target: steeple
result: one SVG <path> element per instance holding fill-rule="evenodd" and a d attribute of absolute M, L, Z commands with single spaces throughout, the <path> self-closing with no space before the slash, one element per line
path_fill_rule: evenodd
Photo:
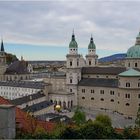
<path fill-rule="evenodd" d="M 140 45 L 140 30 L 139 33 L 136 38 L 136 42 L 135 45 Z"/>
<path fill-rule="evenodd" d="M 4 52 L 4 48 L 3 39 L 1 42 L 1 52 Z"/>
<path fill-rule="evenodd" d="M 73 28 L 72 39 L 70 40 L 75 41 L 74 29 Z"/>
<path fill-rule="evenodd" d="M 69 44 L 69 48 L 75 48 L 73 49 L 78 48 L 78 45 L 75 39 L 74 29 L 73 31 L 71 41 Z"/>
<path fill-rule="evenodd" d="M 94 43 L 92 35 L 91 34 L 90 42 L 88 46 L 88 49 L 96 49 L 96 47 Z"/>

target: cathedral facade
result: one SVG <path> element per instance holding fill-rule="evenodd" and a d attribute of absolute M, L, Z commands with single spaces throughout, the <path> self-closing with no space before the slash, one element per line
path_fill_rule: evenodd
<path fill-rule="evenodd" d="M 140 106 L 140 32 L 137 37 L 135 45 L 128 49 L 127 54 L 125 60 L 125 64 L 123 67 L 111 66 L 98 66 L 98 56 L 96 53 L 96 46 L 91 36 L 90 42 L 88 46 L 88 53 L 84 59 L 82 55 L 78 54 L 78 44 L 76 41 L 74 33 L 73 32 L 69 47 L 69 52 L 66 56 L 66 76 L 62 78 L 65 82 L 65 90 L 59 90 L 51 91 L 51 94 L 49 94 L 49 99 L 56 104 L 60 104 L 61 106 L 66 108 L 70 108 L 74 106 L 79 106 L 84 108 L 93 109 L 98 109 L 109 110 L 117 112 L 127 116 L 136 116 L 138 109 Z M 55 83 L 58 82 L 56 78 Z M 52 83 L 53 87 L 56 85 Z"/>

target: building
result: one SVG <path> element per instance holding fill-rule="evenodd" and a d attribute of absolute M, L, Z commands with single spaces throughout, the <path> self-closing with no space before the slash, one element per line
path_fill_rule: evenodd
<path fill-rule="evenodd" d="M 84 108 L 109 110 L 118 112 L 127 116 L 136 116 L 137 111 L 140 106 L 140 32 L 137 37 L 135 45 L 128 49 L 126 58 L 125 59 L 125 64 L 123 67 L 111 66 L 98 66 L 98 56 L 96 53 L 96 46 L 91 36 L 90 42 L 88 46 L 88 53 L 85 60 L 82 55 L 78 54 L 78 44 L 76 41 L 74 33 L 73 32 L 72 37 L 69 46 L 69 52 L 66 56 L 66 76 L 62 78 L 64 82 L 65 80 L 65 85 L 66 89 L 64 90 L 61 85 L 61 90 L 53 89 L 49 93 L 49 99 L 56 104 L 60 104 L 64 108 L 70 108 L 74 106 L 79 106 Z M 56 87 L 56 83 L 60 81 L 61 78 L 53 79 L 55 79 L 55 83 L 51 81 L 52 87 Z"/>
<path fill-rule="evenodd" d="M 12 100 L 18 98 L 25 96 L 31 95 L 36 93 L 40 91 L 44 91 L 47 96 L 47 92 L 49 91 L 49 85 L 44 83 L 45 82 L 37 82 L 21 81 L 0 81 L 0 96 L 4 97 L 4 98 Z"/>

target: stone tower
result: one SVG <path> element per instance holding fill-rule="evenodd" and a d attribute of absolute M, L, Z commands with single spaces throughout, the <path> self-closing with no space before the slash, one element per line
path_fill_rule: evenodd
<path fill-rule="evenodd" d="M 84 61 L 83 57 L 79 54 L 78 53 L 78 45 L 75 39 L 75 36 L 73 32 L 72 36 L 69 46 L 69 54 L 67 54 L 66 59 L 67 57 L 66 64 L 67 70 L 66 74 L 66 78 L 67 92 L 69 93 L 73 93 L 74 95 L 74 104 L 76 107 L 77 103 L 77 85 L 78 83 L 81 79 L 81 67 L 85 66 L 84 65 Z"/>
<path fill-rule="evenodd" d="M 97 65 L 98 61 L 98 56 L 96 54 L 96 47 L 93 40 L 93 37 L 91 36 L 90 42 L 88 46 L 88 54 L 86 56 L 86 66 L 88 67 L 92 67 Z"/>
<path fill-rule="evenodd" d="M 6 57 L 4 49 L 3 39 L 1 42 L 0 56 L 0 75 L 3 75 L 5 72 L 7 67 L 6 64 Z"/>

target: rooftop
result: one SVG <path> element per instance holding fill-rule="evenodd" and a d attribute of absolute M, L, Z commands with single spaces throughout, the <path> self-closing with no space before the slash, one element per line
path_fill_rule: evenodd
<path fill-rule="evenodd" d="M 27 62 L 22 60 L 23 61 L 18 61 L 20 60 L 16 61 L 9 65 L 5 73 L 6 74 L 29 74 L 28 70 L 27 69 Z"/>
<path fill-rule="evenodd" d="M 28 96 L 26 96 L 12 100 L 10 102 L 15 105 L 22 105 L 24 103 L 28 103 L 26 102 L 32 101 L 39 98 L 45 97 L 45 95 L 43 93 L 39 92 Z"/>
<path fill-rule="evenodd" d="M 40 89 L 44 89 L 44 86 L 47 85 L 49 85 L 43 82 L 38 82 L 24 81 L 0 81 L 0 86 L 4 86 L 15 87 L 30 88 Z"/>
<path fill-rule="evenodd" d="M 31 106 L 29 106 L 25 108 L 22 109 L 27 112 L 27 111 L 31 112 L 35 112 L 41 110 L 50 106 L 54 104 L 49 101 L 44 101 L 39 103 L 38 103 Z"/>
<path fill-rule="evenodd" d="M 124 67 L 83 67 L 82 70 L 82 74 L 100 74 L 104 75 L 105 74 L 113 75 L 117 75 L 122 72 L 126 71 L 126 68 Z"/>
<path fill-rule="evenodd" d="M 119 74 L 119 76 L 128 77 L 135 77 L 140 76 L 140 72 L 134 69 L 130 69 L 126 71 Z"/>
<path fill-rule="evenodd" d="M 79 83 L 78 86 L 91 86 L 95 87 L 93 86 L 98 87 L 110 87 L 114 88 L 118 87 L 118 80 L 116 79 L 110 79 L 96 78 L 86 78 L 82 79 Z"/>
<path fill-rule="evenodd" d="M 34 124 L 37 125 L 34 127 L 39 127 L 43 128 L 48 132 L 52 131 L 54 129 L 55 125 L 54 123 L 45 121 L 40 121 L 35 119 L 31 116 L 19 108 L 17 107 L 15 107 L 16 111 L 16 124 L 19 124 L 20 128 L 22 127 L 22 131 L 23 130 L 27 132 L 32 132 L 33 122 L 32 124 L 33 120 L 37 123 Z M 0 96 L 0 105 L 7 104 L 7 105 L 11 105 L 10 101 L 6 99 L 4 99 L 4 98 Z M 32 126 L 30 125 L 31 123 L 32 125 Z"/>

